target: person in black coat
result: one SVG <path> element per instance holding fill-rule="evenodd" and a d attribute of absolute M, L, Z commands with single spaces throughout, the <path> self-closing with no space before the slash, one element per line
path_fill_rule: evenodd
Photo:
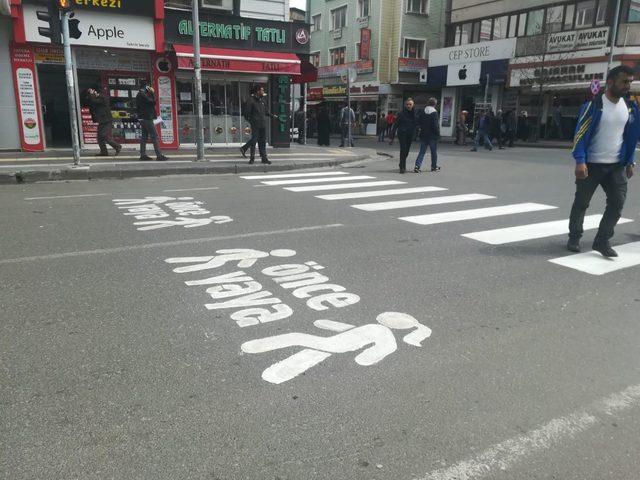
<path fill-rule="evenodd" d="M 149 85 L 143 84 L 136 97 L 136 108 L 138 120 L 142 129 L 142 134 L 140 144 L 140 160 L 147 161 L 152 159 L 146 153 L 146 145 L 149 137 L 151 138 L 156 156 L 156 160 L 161 161 L 168 160 L 163 154 L 161 150 L 157 132 L 154 124 L 154 120 L 157 116 L 156 111 L 156 99 L 154 89 Z"/>
<path fill-rule="evenodd" d="M 405 109 L 398 114 L 392 126 L 390 134 L 390 140 L 389 144 L 392 145 L 397 132 L 400 148 L 400 154 L 399 171 L 401 174 L 406 172 L 406 159 L 409 153 L 411 144 L 415 135 L 417 124 L 417 118 L 414 106 L 414 102 L 412 98 L 408 98 L 405 102 Z"/>
<path fill-rule="evenodd" d="M 317 142 L 319 146 L 329 146 L 330 144 L 331 118 L 328 112 L 327 106 L 323 104 L 317 116 L 317 131 L 318 137 Z"/>
<path fill-rule="evenodd" d="M 251 125 L 252 136 L 250 140 L 241 147 L 240 152 L 244 158 L 248 149 L 250 153 L 249 163 L 253 165 L 255 157 L 255 148 L 257 142 L 259 153 L 261 157 L 261 163 L 266 164 L 271 164 L 267 157 L 266 148 L 266 138 L 267 120 L 269 117 L 278 118 L 277 116 L 270 113 L 265 101 L 266 94 L 262 85 L 254 86 L 252 94 L 245 104 L 243 116 Z"/>
<path fill-rule="evenodd" d="M 439 115 L 435 107 L 437 106 L 437 100 L 433 97 L 428 100 L 427 105 L 424 110 L 419 112 L 417 122 L 420 133 L 421 146 L 415 165 L 414 172 L 419 173 L 426 152 L 427 146 L 430 150 L 431 156 L 431 171 L 434 172 L 441 170 L 437 163 L 437 146 L 440 138 Z"/>
<path fill-rule="evenodd" d="M 107 144 L 111 146 L 115 151 L 116 156 L 121 152 L 122 146 L 113 140 L 112 136 L 113 120 L 109 100 L 93 88 L 89 88 L 85 94 L 85 101 L 91 113 L 92 121 L 98 124 L 97 135 L 97 140 L 100 150 L 99 156 L 108 156 Z"/>

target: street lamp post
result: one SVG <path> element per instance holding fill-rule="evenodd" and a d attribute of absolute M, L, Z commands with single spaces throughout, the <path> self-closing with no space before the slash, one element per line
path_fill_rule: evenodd
<path fill-rule="evenodd" d="M 201 66 L 200 49 L 199 7 L 198 0 L 192 0 L 193 39 L 194 61 L 195 100 L 196 114 L 196 133 L 197 161 L 201 161 L 205 159 L 204 150 L 203 111 L 202 100 Z"/>

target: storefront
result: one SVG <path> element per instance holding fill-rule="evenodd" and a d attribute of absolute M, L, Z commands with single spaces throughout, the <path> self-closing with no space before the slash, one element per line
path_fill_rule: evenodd
<path fill-rule="evenodd" d="M 251 128 L 243 116 L 243 107 L 254 85 L 264 85 L 267 92 L 271 111 L 280 117 L 271 121 L 268 138 L 270 145 L 288 147 L 290 142 L 290 89 L 292 78 L 301 74 L 301 56 L 309 53 L 309 33 L 307 24 L 299 22 L 281 22 L 212 14 L 202 12 L 200 18 L 202 85 L 202 100 L 205 119 L 204 126 L 205 143 L 209 145 L 239 145 L 251 138 Z M 195 143 L 195 118 L 192 39 L 193 27 L 190 12 L 167 9 L 165 19 L 165 38 L 168 49 L 172 50 L 172 60 L 177 69 L 175 84 L 177 103 L 176 111 L 178 139 L 181 146 Z"/>

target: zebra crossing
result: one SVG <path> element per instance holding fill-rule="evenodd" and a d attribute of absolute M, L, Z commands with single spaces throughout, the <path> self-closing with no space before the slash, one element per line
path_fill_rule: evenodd
<path fill-rule="evenodd" d="M 291 192 L 338 192 L 315 195 L 320 200 L 332 201 L 387 197 L 384 201 L 368 203 L 353 203 L 349 207 L 366 212 L 403 210 L 440 205 L 452 205 L 497 200 L 496 196 L 479 193 L 447 194 L 448 188 L 437 186 L 403 187 L 408 182 L 397 180 L 380 180 L 370 175 L 355 175 L 342 171 L 281 174 L 269 174 L 240 176 L 246 180 L 255 180 L 266 186 L 277 186 Z M 557 210 L 557 206 L 531 202 L 430 213 L 419 212 L 415 215 L 398 216 L 399 220 L 423 226 L 500 217 L 520 218 L 515 216 L 528 213 Z M 504 245 L 564 235 L 568 234 L 568 219 L 561 219 L 472 232 L 461 234 L 465 238 L 491 245 Z M 640 241 L 614 247 L 620 255 L 615 259 L 607 259 L 595 252 L 572 254 L 547 260 L 555 265 L 594 275 L 601 275 L 640 265 Z M 584 230 L 597 229 L 602 215 L 590 215 L 585 217 Z M 621 218 L 618 225 L 634 221 L 627 218 Z M 422 196 L 429 193 L 436 196 Z"/>

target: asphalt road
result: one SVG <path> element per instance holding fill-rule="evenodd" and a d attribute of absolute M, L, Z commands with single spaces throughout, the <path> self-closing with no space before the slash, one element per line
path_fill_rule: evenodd
<path fill-rule="evenodd" d="M 0 186 L 0 278 L 0 365 L 0 477 L 10 479 L 382 479 L 405 480 L 540 479 L 637 479 L 640 471 L 640 302 L 639 199 L 637 181 L 632 181 L 623 217 L 632 222 L 619 225 L 613 242 L 624 254 L 612 261 L 587 251 L 595 230 L 585 233 L 583 256 L 575 257 L 564 249 L 565 235 L 552 233 L 568 216 L 573 193 L 572 166 L 566 150 L 526 149 L 474 153 L 447 146 L 441 154 L 441 172 L 399 175 L 393 158 L 319 172 L 277 172 L 281 174 L 319 173 L 311 176 L 263 179 L 234 176 L 184 176 L 108 181 Z M 605 199 L 599 191 L 588 214 L 602 214 Z M 486 231 L 542 223 L 516 230 Z M 380 193 L 409 187 L 420 191 Z M 360 198 L 323 197 L 351 193 Z M 309 183 L 264 184 L 296 180 Z M 194 218 L 204 225 L 186 227 Z"/>

